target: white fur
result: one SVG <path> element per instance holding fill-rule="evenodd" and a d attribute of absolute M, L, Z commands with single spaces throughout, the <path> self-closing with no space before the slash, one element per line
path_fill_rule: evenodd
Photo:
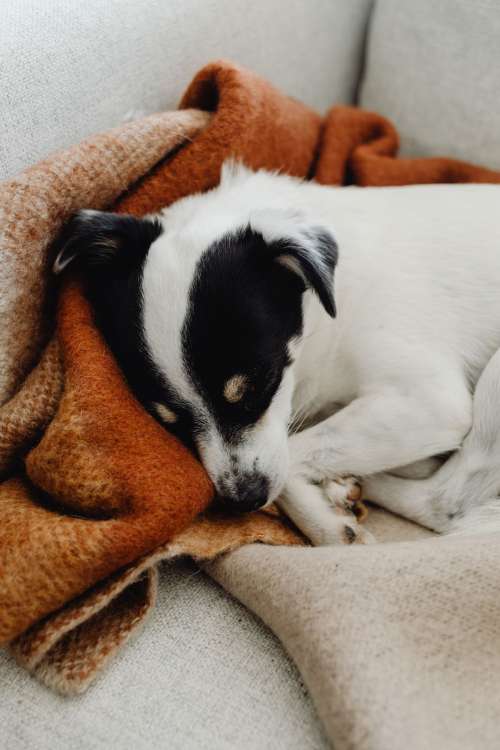
<path fill-rule="evenodd" d="M 245 466 L 257 459 L 273 481 L 273 500 L 289 475 L 281 503 L 315 541 L 336 540 L 339 519 L 327 511 L 327 499 L 318 500 L 318 491 L 298 493 L 297 488 L 348 473 L 366 477 L 366 489 L 373 500 L 441 531 L 453 530 L 459 522 L 450 520 L 451 506 L 465 506 L 460 527 L 484 528 L 485 520 L 494 518 L 493 526 L 500 529 L 500 504 L 490 490 L 474 499 L 477 488 L 492 471 L 492 445 L 500 446 L 499 383 L 500 362 L 495 361 L 474 425 L 493 422 L 487 440 L 473 450 L 477 482 L 466 482 L 465 453 L 458 451 L 451 460 L 467 488 L 467 503 L 459 480 L 454 481 L 451 495 L 443 486 L 444 467 L 428 482 L 435 489 L 419 494 L 418 481 L 383 474 L 460 447 L 472 424 L 472 393 L 481 373 L 500 345 L 500 187 L 492 185 L 437 185 L 389 188 L 343 188 L 325 187 L 262 171 L 255 174 L 232 164 L 224 169 L 220 186 L 206 194 L 187 197 L 162 213 L 164 232 L 151 246 L 144 274 L 145 332 L 155 360 L 168 374 L 178 392 L 204 414 L 210 426 L 199 446 L 207 470 L 213 478 L 229 468 L 228 451 L 182 363 L 179 332 L 187 314 L 187 294 L 198 258 L 219 237 L 249 225 L 270 240 L 286 237 L 297 243 L 311 242 L 309 228 L 322 225 L 336 238 L 340 258 L 335 277 L 336 320 L 330 320 L 311 291 L 304 295 L 305 326 L 301 342 L 294 344 L 295 361 L 264 419 L 251 431 L 240 453 Z M 289 439 L 290 471 L 285 438 L 291 411 L 301 419 L 322 419 Z M 436 496 L 445 505 L 436 513 Z M 389 492 L 393 479 L 398 488 Z"/>

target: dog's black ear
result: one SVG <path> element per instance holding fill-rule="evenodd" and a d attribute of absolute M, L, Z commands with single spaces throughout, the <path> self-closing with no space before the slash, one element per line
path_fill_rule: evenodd
<path fill-rule="evenodd" d="M 338 257 L 338 250 L 337 245 L 333 237 L 327 230 L 320 227 L 309 227 L 289 237 L 285 237 L 275 240 L 271 244 L 271 249 L 277 262 L 298 276 L 304 282 L 304 288 L 310 288 L 317 294 L 325 310 L 333 319 L 336 315 L 336 308 L 333 291 L 334 273 Z"/>
<path fill-rule="evenodd" d="M 82 210 L 75 214 L 66 225 L 57 243 L 58 252 L 53 265 L 54 273 L 59 274 L 70 264 L 77 263 L 84 268 L 109 267 L 118 263 L 123 267 L 133 267 L 141 263 L 151 244 L 162 232 L 161 223 L 155 219 L 139 218 L 129 215 L 89 210 Z"/>

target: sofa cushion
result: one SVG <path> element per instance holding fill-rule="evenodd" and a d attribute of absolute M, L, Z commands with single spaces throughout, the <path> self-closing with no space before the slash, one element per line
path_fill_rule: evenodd
<path fill-rule="evenodd" d="M 2 135 L 0 141 L 0 179 L 4 179 L 58 149 L 72 145 L 92 133 L 108 129 L 130 117 L 176 107 L 182 91 L 199 68 L 214 58 L 229 58 L 265 76 L 288 93 L 322 110 L 335 101 L 351 102 L 358 82 L 365 29 L 372 0 L 312 0 L 308 3 L 278 0 L 212 0 L 203 3 L 198 0 L 88 0 L 84 3 L 69 3 L 65 0 L 46 0 L 42 3 L 18 0 L 3 5 L 0 29 L 0 111 L 2 115 Z"/>
<path fill-rule="evenodd" d="M 157 605 L 144 631 L 122 650 L 87 693 L 75 698 L 63 698 L 48 691 L 15 664 L 5 651 L 0 651 L 0 681 L 2 688 L 0 722 L 3 746 L 17 750 L 32 748 L 36 750 L 149 750 L 154 747 L 175 750 L 256 750 L 325 750 L 328 746 L 307 692 L 294 665 L 285 654 L 279 642 L 264 625 L 192 564 L 182 563 L 162 568 Z"/>
<path fill-rule="evenodd" d="M 500 5 L 496 0 L 418 0 L 377 0 L 371 19 L 363 84 L 361 90 L 360 105 L 377 111 L 393 120 L 401 135 L 402 153 L 409 155 L 446 155 L 486 165 L 493 169 L 500 169 L 500 82 L 499 71 Z"/>

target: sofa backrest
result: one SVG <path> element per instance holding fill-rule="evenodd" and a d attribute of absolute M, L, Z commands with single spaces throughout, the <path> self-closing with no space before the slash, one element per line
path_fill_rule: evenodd
<path fill-rule="evenodd" d="M 90 134 L 113 127 L 128 118 L 176 107 L 181 93 L 197 70 L 212 59 L 224 57 L 255 70 L 290 94 L 323 111 L 335 101 L 350 102 L 354 99 L 360 73 L 367 22 L 372 0 L 186 0 L 46 0 L 35 4 L 30 0 L 13 0 L 3 4 L 0 28 L 0 179 L 6 178 L 57 149 L 72 145 Z"/>
<path fill-rule="evenodd" d="M 409 155 L 446 155 L 474 162 L 500 170 L 500 2 L 494 0 L 376 0 L 371 20 L 366 55 L 366 64 L 360 99 L 361 106 L 378 111 L 393 120 L 401 136 L 402 153 Z"/>

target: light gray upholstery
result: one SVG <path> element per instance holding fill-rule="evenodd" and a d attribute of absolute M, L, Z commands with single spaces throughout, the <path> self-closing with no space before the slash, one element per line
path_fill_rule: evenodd
<path fill-rule="evenodd" d="M 361 90 L 361 106 L 381 113 L 392 119 L 401 134 L 402 153 L 410 155 L 445 155 L 479 163 L 494 168 L 500 168 L 500 2 L 494 0 L 377 0 L 371 20 L 364 81 Z"/>
<path fill-rule="evenodd" d="M 328 746 L 308 695 L 295 667 L 285 655 L 278 641 L 259 621 L 192 565 L 180 564 L 162 569 L 157 607 L 142 632 L 126 646 L 86 694 L 70 699 L 59 697 L 37 683 L 0 651 L 0 747 L 5 750 L 325 750 Z"/>
<path fill-rule="evenodd" d="M 322 110 L 335 101 L 352 101 L 361 68 L 361 55 L 371 0 L 179 0 L 44 0 L 38 4 L 28 0 L 3 0 L 0 27 L 0 179 L 6 178 L 54 150 L 76 143 L 89 134 L 110 128 L 127 118 L 175 107 L 183 90 L 197 70 L 212 59 L 224 57 L 256 70 L 287 92 Z"/>

